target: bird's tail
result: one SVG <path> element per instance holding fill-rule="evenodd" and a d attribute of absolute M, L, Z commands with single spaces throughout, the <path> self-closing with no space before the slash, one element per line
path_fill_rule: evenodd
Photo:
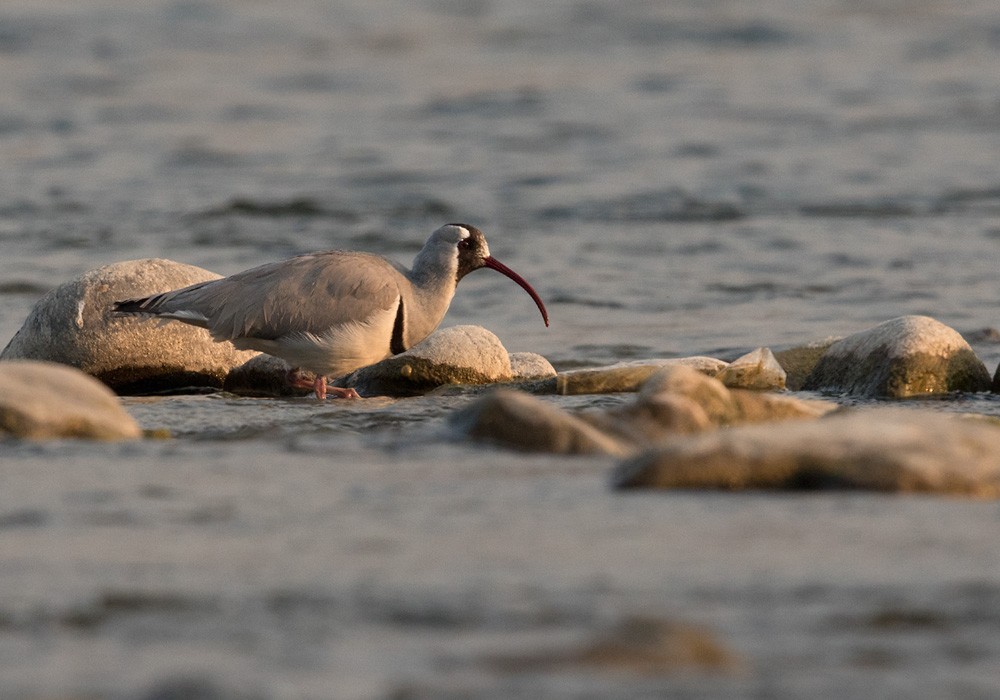
<path fill-rule="evenodd" d="M 133 315 L 154 316 L 166 320 L 173 319 L 201 327 L 207 327 L 207 318 L 204 313 L 195 310 L 183 302 L 183 293 L 194 291 L 206 283 L 201 283 L 186 288 L 164 292 L 140 298 L 128 299 L 114 302 L 112 306 L 112 313 L 116 315 Z"/>
<path fill-rule="evenodd" d="M 151 314 L 155 315 L 155 311 L 149 308 L 146 308 L 154 297 L 145 297 L 141 298 L 124 300 L 114 302 L 112 308 L 113 313 L 125 315 L 132 314 Z"/>

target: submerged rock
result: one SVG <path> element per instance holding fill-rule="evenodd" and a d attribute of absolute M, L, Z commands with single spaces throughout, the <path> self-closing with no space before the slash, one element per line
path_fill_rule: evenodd
<path fill-rule="evenodd" d="M 778 362 L 770 349 L 761 347 L 738 358 L 718 372 L 715 376 L 727 387 L 754 390 L 784 390 L 786 385 L 786 372 Z"/>
<path fill-rule="evenodd" d="M 927 411 L 888 409 L 846 411 L 815 421 L 788 422 L 731 428 L 669 442 L 621 463 L 611 478 L 616 488 L 709 489 L 737 490 L 756 489 L 858 489 L 888 492 L 944 493 L 993 498 L 1000 497 L 1000 426 L 991 421 Z"/>
<path fill-rule="evenodd" d="M 803 389 L 834 392 L 872 398 L 880 397 L 899 398 L 957 391 L 976 392 L 989 390 L 991 382 L 989 374 L 982 362 L 958 332 L 932 318 L 924 316 L 904 316 L 883 323 L 870 329 L 844 338 L 829 347 L 804 383 Z"/>
<path fill-rule="evenodd" d="M 412 396 L 425 394 L 439 386 L 450 384 L 484 384 L 511 381 L 512 373 L 509 355 L 496 335 L 482 327 L 467 325 L 440 329 L 405 352 L 369 366 L 357 370 L 336 382 L 340 386 L 355 388 L 362 395 Z"/>
<path fill-rule="evenodd" d="M 141 436 L 140 428 L 133 419 L 122 407 L 117 396 L 103 384 L 80 371 L 62 364 L 33 361 L 1 361 L 0 366 L 0 435 L 31 439 L 74 438 L 87 438 L 103 440 L 117 440 L 134 439 Z"/>
<path fill-rule="evenodd" d="M 558 454 L 602 454 L 622 456 L 628 453 L 626 446 L 575 416 L 542 399 L 520 392 L 504 389 L 498 389 L 457 412 L 450 421 L 453 427 L 464 436 L 526 451 L 543 452 Z"/>
<path fill-rule="evenodd" d="M 556 393 L 563 395 L 596 394 L 604 393 L 635 392 L 652 376 L 665 367 L 681 365 L 691 367 L 706 374 L 715 375 L 727 366 L 726 362 L 713 358 L 696 356 L 692 357 L 619 363 L 611 366 L 565 371 L 556 376 Z"/>
<path fill-rule="evenodd" d="M 113 315 L 111 309 L 115 301 L 144 296 L 218 278 L 215 274 L 200 268 L 162 259 L 146 259 L 120 262 L 92 270 L 53 289 L 35 304 L 21 328 L 0 355 L 3 360 L 26 359 L 56 362 L 73 366 L 100 380 L 120 393 L 143 393 L 197 386 L 221 387 L 228 371 L 248 360 L 257 353 L 236 350 L 230 343 L 215 343 L 206 330 L 178 322 L 167 322 L 133 316 Z"/>

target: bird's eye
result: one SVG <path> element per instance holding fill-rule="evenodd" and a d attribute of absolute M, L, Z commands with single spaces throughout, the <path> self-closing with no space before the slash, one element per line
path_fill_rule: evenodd
<path fill-rule="evenodd" d="M 459 248 L 464 250 L 469 248 L 471 244 L 469 239 L 462 239 L 458 244 Z"/>

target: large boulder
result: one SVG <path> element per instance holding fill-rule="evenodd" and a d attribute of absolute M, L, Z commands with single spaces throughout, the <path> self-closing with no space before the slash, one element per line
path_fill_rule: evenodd
<path fill-rule="evenodd" d="M 689 489 L 698 488 L 729 490 L 766 489 L 843 489 L 888 492 L 946 493 L 993 498 L 1000 497 L 1000 426 L 991 420 L 925 411 L 880 408 L 842 412 L 814 421 L 796 421 L 729 428 L 664 443 L 618 465 L 611 481 L 619 488 Z"/>
<path fill-rule="evenodd" d="M 106 386 L 78 370 L 61 364 L 32 361 L 1 361 L 0 366 L 0 435 L 31 439 L 72 438 L 87 438 L 105 440 L 135 439 L 141 436 L 141 430 L 132 417 L 125 412 L 116 396 Z"/>
<path fill-rule="evenodd" d="M 803 384 L 803 389 L 831 392 L 869 398 L 902 398 L 930 394 L 960 391 L 970 392 L 989 391 L 992 380 L 985 366 L 958 332 L 932 318 L 924 316 L 903 316 L 883 323 L 868 330 L 851 335 L 833 344 L 828 348 Z"/>
<path fill-rule="evenodd" d="M 37 302 L 21 328 L 0 355 L 2 360 L 27 359 L 56 362 L 73 366 L 98 379 L 122 394 L 172 390 L 193 386 L 221 387 L 228 370 L 252 358 L 256 353 L 236 350 L 230 343 L 215 343 L 206 330 L 178 322 L 167 322 L 135 316 L 118 316 L 111 312 L 114 301 L 145 296 L 220 277 L 204 269 L 163 259 L 147 259 L 120 262 L 92 270 L 53 289 Z"/>
<path fill-rule="evenodd" d="M 407 351 L 372 365 L 358 369 L 336 382 L 340 386 L 355 388 L 362 396 L 410 396 L 421 395 L 445 384 L 486 384 L 510 381 L 513 376 L 509 354 L 495 334 L 479 326 L 466 325 L 446 328 L 437 331 Z"/>

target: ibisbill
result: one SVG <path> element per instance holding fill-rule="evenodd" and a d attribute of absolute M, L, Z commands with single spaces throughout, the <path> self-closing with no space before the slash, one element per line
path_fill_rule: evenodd
<path fill-rule="evenodd" d="M 404 351 L 423 340 L 437 328 L 449 308 L 460 280 L 480 267 L 494 269 L 517 283 L 532 297 L 548 327 L 548 314 L 540 297 L 526 280 L 491 255 L 483 232 L 468 224 L 446 224 L 432 233 L 409 269 L 384 257 L 370 253 L 334 250 L 317 252 L 267 264 L 223 278 L 141 298 L 117 301 L 112 309 L 118 314 L 143 315 L 173 320 L 208 329 L 215 342 L 230 342 L 238 349 L 259 351 L 285 360 L 293 368 L 288 379 L 295 386 L 313 389 L 317 397 L 358 398 L 356 391 L 327 385 L 327 377 L 336 378 Z M 317 375 L 314 381 L 304 379 L 297 370 L 305 369 Z"/>

